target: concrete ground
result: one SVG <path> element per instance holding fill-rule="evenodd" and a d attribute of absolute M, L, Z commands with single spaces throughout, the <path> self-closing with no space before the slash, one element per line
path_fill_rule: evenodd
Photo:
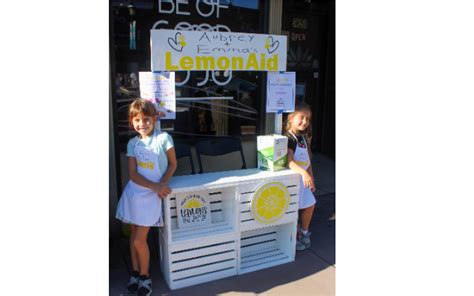
<path fill-rule="evenodd" d="M 161 273 L 153 240 L 149 239 L 152 252 L 150 273 L 153 281 L 153 295 L 191 295 L 195 296 L 206 295 L 335 295 L 335 162 L 319 153 L 313 157 L 313 169 L 317 185 L 316 197 L 318 201 L 316 210 L 310 227 L 312 241 L 312 245 L 310 249 L 296 253 L 296 258 L 293 262 L 262 270 L 175 290 L 169 289 Z M 109 281 L 109 295 L 127 295 L 125 287 L 128 277 L 129 259 L 127 238 L 122 237 L 116 237 L 111 240 L 110 246 Z"/>

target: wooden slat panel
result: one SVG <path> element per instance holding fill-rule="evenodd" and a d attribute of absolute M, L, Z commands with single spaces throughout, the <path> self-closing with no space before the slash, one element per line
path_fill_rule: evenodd
<path fill-rule="evenodd" d="M 279 178 L 278 178 L 273 181 L 279 181 L 283 183 L 284 185 L 288 187 L 289 186 L 299 185 L 300 180 L 300 176 L 298 175 L 294 175 L 289 177 Z"/>
<path fill-rule="evenodd" d="M 265 234 L 276 231 L 275 230 L 275 227 L 264 227 L 266 228 L 261 228 L 256 230 L 248 231 L 241 232 L 241 239 L 245 239 L 249 237 Z"/>
<path fill-rule="evenodd" d="M 283 224 L 276 226 L 268 227 L 250 231 L 243 232 L 241 236 L 241 240 L 240 265 L 239 274 L 247 273 L 248 272 L 262 269 L 292 261 L 294 260 L 294 256 L 288 256 L 288 252 L 294 247 L 294 242 L 287 242 L 283 243 L 280 238 L 282 232 L 286 232 L 291 228 L 295 227 L 295 223 Z M 259 239 L 264 241 L 265 237 L 275 237 L 277 241 L 251 245 L 244 247 L 247 244 L 257 242 Z"/>
<path fill-rule="evenodd" d="M 297 195 L 290 196 L 290 203 L 296 202 L 297 204 L 299 201 L 299 195 L 295 194 Z"/>
<path fill-rule="evenodd" d="M 261 251 L 250 254 L 244 255 L 246 256 L 241 257 L 241 269 L 246 267 L 244 266 L 248 267 L 254 263 L 257 265 L 263 260 L 273 259 L 276 260 L 281 259 L 281 257 L 287 257 L 281 249 L 272 249 L 270 250 L 261 250 Z"/>
<path fill-rule="evenodd" d="M 240 203 L 240 212 L 248 211 L 251 210 L 251 204 L 250 202 L 248 203 Z"/>
<path fill-rule="evenodd" d="M 297 211 L 299 208 L 299 204 L 296 200 L 295 202 L 290 203 L 286 212 L 287 213 L 293 211 Z"/>
<path fill-rule="evenodd" d="M 260 260 L 256 260 L 252 263 L 248 263 L 241 266 L 239 271 L 238 274 L 242 274 L 275 266 L 294 261 L 294 259 L 288 256 L 284 255 L 280 255 L 272 258 L 263 258 Z"/>
<path fill-rule="evenodd" d="M 254 192 L 256 188 L 260 182 L 254 182 L 250 183 L 239 185 L 238 189 L 240 194 L 244 194 L 250 192 Z"/>
<path fill-rule="evenodd" d="M 248 212 L 240 213 L 240 220 L 241 222 L 244 221 L 243 223 L 247 222 L 247 220 L 253 220 L 254 218 L 251 212 L 250 211 Z"/>
<path fill-rule="evenodd" d="M 288 191 L 289 191 L 290 195 L 297 194 L 299 194 L 299 184 L 298 186 L 292 187 L 287 187 Z"/>
<path fill-rule="evenodd" d="M 173 241 L 185 240 L 213 235 L 221 234 L 223 233 L 232 231 L 233 228 L 231 224 L 226 221 L 217 223 L 212 223 L 205 227 L 201 227 L 185 229 L 175 229 L 172 237 Z"/>
<path fill-rule="evenodd" d="M 175 198 L 175 194 L 173 192 L 168 198 L 164 199 L 162 204 L 163 208 L 164 222 L 165 226 L 160 229 L 163 229 L 163 235 L 166 240 L 169 241 L 171 240 L 171 226 L 172 224 L 170 220 L 169 207 L 170 200 L 171 198 Z"/>
<path fill-rule="evenodd" d="M 233 259 L 237 257 L 237 251 L 235 248 L 234 250 L 218 251 L 214 251 L 216 252 L 197 258 L 199 256 L 195 254 L 190 258 L 195 258 L 197 259 L 190 259 L 182 261 L 175 263 L 171 262 L 171 269 L 173 272 L 177 270 L 181 270 L 187 268 L 194 267 L 214 262 L 222 261 L 228 259 Z"/>
<path fill-rule="evenodd" d="M 241 247 L 241 254 L 243 255 L 247 255 L 250 253 L 256 252 L 263 249 L 272 248 L 276 248 L 278 247 L 276 242 L 275 240 L 271 240 L 271 241 L 259 243 L 260 244 L 245 246 L 247 247 Z"/>
<path fill-rule="evenodd" d="M 257 250 L 259 251 L 251 252 L 241 253 L 241 257 L 240 255 L 241 260 L 248 260 L 249 258 L 253 258 L 262 254 L 280 252 L 280 249 L 277 247 L 273 247 L 269 248 L 264 248 Z"/>
<path fill-rule="evenodd" d="M 248 194 L 243 194 L 239 196 L 240 202 L 240 203 L 249 202 L 252 200 L 253 196 L 254 193 L 250 193 Z"/>
<path fill-rule="evenodd" d="M 236 241 L 231 241 L 225 243 L 215 244 L 208 247 L 197 248 L 192 248 L 187 251 L 185 250 L 178 253 L 171 254 L 170 258 L 170 262 L 173 262 L 187 259 L 202 256 L 224 252 L 236 250 Z"/>
<path fill-rule="evenodd" d="M 243 248 L 250 245 L 257 244 L 267 241 L 276 239 L 276 231 L 274 231 L 261 235 L 250 236 L 250 237 L 243 239 L 241 239 L 241 248 Z"/>
<path fill-rule="evenodd" d="M 224 222 L 225 219 L 223 211 L 218 211 L 220 212 L 215 212 L 211 213 L 211 219 L 212 223 L 215 223 Z"/>
<path fill-rule="evenodd" d="M 172 232 L 173 230 L 178 228 L 177 222 L 177 218 L 173 218 L 169 221 L 171 221 L 171 226 Z"/>
<path fill-rule="evenodd" d="M 213 263 L 211 264 L 184 270 L 173 272 L 171 272 L 171 280 L 174 281 L 181 279 L 183 280 L 190 277 L 200 275 L 204 275 L 204 274 L 220 270 L 223 270 L 234 267 L 235 268 L 237 263 L 237 259 L 233 257 L 233 259 L 226 261 L 217 263 Z"/>
<path fill-rule="evenodd" d="M 187 242 L 174 243 L 170 245 L 170 253 L 174 256 L 175 254 L 188 251 L 190 249 L 203 248 L 210 247 L 216 245 L 227 243 L 229 244 L 236 243 L 236 238 L 234 233 L 227 233 L 218 236 L 202 238 L 200 239 Z M 178 260 L 180 259 L 175 259 Z"/>
<path fill-rule="evenodd" d="M 171 198 L 170 197 L 169 204 L 170 208 L 176 208 L 176 198 L 175 196 Z"/>
<path fill-rule="evenodd" d="M 278 225 L 289 223 L 297 221 L 298 215 L 298 211 L 293 211 L 295 212 L 289 213 L 287 212 L 285 215 L 278 220 L 274 222 L 269 225 L 260 223 L 256 220 L 252 220 L 244 222 L 240 222 L 240 230 L 243 231 L 252 231 L 256 229 L 265 228 L 269 226 L 273 226 Z"/>

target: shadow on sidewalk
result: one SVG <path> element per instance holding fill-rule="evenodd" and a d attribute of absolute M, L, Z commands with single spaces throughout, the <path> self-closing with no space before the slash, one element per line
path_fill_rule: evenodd
<path fill-rule="evenodd" d="M 311 251 L 303 251 L 296 254 L 296 260 L 290 263 L 241 275 L 235 276 L 180 289 L 174 290 L 169 289 L 156 263 L 156 258 L 152 262 L 151 272 L 153 283 L 153 295 L 192 295 L 196 296 L 203 295 L 217 295 L 231 292 L 252 293 L 260 294 L 279 286 L 288 284 L 293 282 L 315 274 L 329 267 L 331 265 L 322 260 Z M 125 286 L 128 276 L 126 268 L 110 270 L 110 277 L 109 281 L 110 287 L 110 295 L 127 295 Z M 297 290 L 293 295 L 298 295 Z"/>

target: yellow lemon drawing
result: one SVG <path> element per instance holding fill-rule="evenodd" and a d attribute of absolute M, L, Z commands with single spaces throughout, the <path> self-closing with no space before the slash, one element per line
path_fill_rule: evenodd
<path fill-rule="evenodd" d="M 284 215 L 288 208 L 290 200 L 290 195 L 286 186 L 280 182 L 269 182 L 260 186 L 256 191 L 252 199 L 251 206 L 251 211 L 255 219 L 260 222 L 266 224 L 271 223 L 279 219 Z"/>
<path fill-rule="evenodd" d="M 270 41 L 271 40 L 267 39 L 266 38 L 264 47 L 267 49 L 269 49 L 271 45 L 270 46 Z"/>
<path fill-rule="evenodd" d="M 192 199 L 188 201 L 183 208 L 189 209 L 192 208 L 199 208 L 203 206 L 201 202 L 199 200 L 195 199 Z"/>
<path fill-rule="evenodd" d="M 179 42 L 182 47 L 185 47 L 186 45 L 185 39 L 184 36 L 180 36 L 179 38 Z"/>

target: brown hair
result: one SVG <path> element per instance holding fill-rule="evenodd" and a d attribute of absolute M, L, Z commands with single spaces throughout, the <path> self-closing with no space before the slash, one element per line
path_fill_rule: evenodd
<path fill-rule="evenodd" d="M 130 104 L 129 109 L 129 118 L 128 116 L 129 121 L 129 125 L 133 128 L 133 118 L 136 116 L 141 114 L 145 116 L 149 116 L 155 118 L 156 114 L 156 110 L 154 106 L 150 101 L 142 99 L 143 98 L 137 98 Z"/>
<path fill-rule="evenodd" d="M 303 112 L 305 111 L 311 114 L 312 117 L 312 114 L 311 109 L 307 104 L 303 103 L 300 103 L 295 106 L 295 111 L 291 113 L 288 114 L 284 123 L 284 131 L 287 132 L 290 130 L 291 124 L 291 119 L 299 112 Z M 310 123 L 304 132 L 305 136 L 309 130 L 310 133 L 311 131 L 311 125 Z"/>
<path fill-rule="evenodd" d="M 297 104 L 295 107 L 295 111 L 291 113 L 288 114 L 284 123 L 283 129 L 286 134 L 290 129 L 291 125 L 291 119 L 299 112 L 305 112 L 303 111 L 309 112 L 312 118 L 312 112 L 310 106 L 302 102 Z M 309 146 L 311 145 L 312 135 L 312 125 L 310 121 L 307 128 L 301 133 L 305 136 Z"/>

